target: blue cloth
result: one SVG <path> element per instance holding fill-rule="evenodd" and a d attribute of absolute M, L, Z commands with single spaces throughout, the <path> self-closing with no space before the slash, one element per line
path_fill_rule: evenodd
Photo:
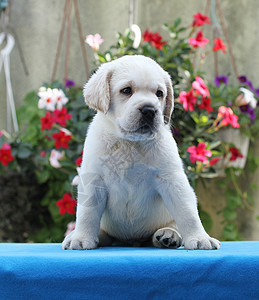
<path fill-rule="evenodd" d="M 202 250 L 195 251 L 180 249 L 135 248 L 121 247 L 114 247 L 100 248 L 95 250 L 81 251 L 62 250 L 60 244 L 0 244 L 0 299 L 102 299 L 229 299 L 259 299 L 259 242 L 223 242 L 220 250 L 214 250 L 210 251 Z"/>

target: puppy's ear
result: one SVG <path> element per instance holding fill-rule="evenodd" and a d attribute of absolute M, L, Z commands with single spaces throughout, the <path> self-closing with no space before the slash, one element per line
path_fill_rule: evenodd
<path fill-rule="evenodd" d="M 109 67 L 105 64 L 100 66 L 98 70 L 94 73 L 84 87 L 84 88 L 83 92 L 86 104 L 90 107 L 96 110 L 98 110 L 106 114 L 110 106 L 110 80 L 112 76 L 112 72 Z"/>
<path fill-rule="evenodd" d="M 167 124 L 170 122 L 170 121 L 174 106 L 174 93 L 172 85 L 172 82 L 170 77 L 169 74 L 166 74 L 166 78 L 165 80 L 167 91 L 166 101 L 165 104 L 163 113 L 164 115 L 164 123 Z"/>

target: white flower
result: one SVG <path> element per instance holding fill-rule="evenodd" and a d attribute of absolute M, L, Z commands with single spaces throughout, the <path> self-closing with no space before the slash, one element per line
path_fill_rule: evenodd
<path fill-rule="evenodd" d="M 54 89 L 52 90 L 53 94 L 53 98 L 55 99 L 57 108 L 59 110 L 61 110 L 64 105 L 68 102 L 68 98 L 65 96 L 64 92 L 60 89 Z"/>
<path fill-rule="evenodd" d="M 54 96 L 53 98 L 53 93 L 52 89 L 49 88 L 47 89 L 43 87 L 41 87 L 38 93 L 38 95 L 40 98 L 38 104 L 38 108 L 41 109 L 45 108 L 50 111 L 54 111 L 55 110 L 56 100 Z"/>
<path fill-rule="evenodd" d="M 61 131 L 65 133 L 67 135 L 71 136 L 72 134 L 70 131 L 63 127 L 61 127 L 60 130 Z"/>
<path fill-rule="evenodd" d="M 80 171 L 80 167 L 75 168 L 77 169 L 77 171 L 78 175 L 75 176 L 72 181 L 71 185 L 78 185 L 79 184 L 80 176 L 79 178 Z"/>
<path fill-rule="evenodd" d="M 87 35 L 86 38 L 85 42 L 91 47 L 93 48 L 93 50 L 97 51 L 99 50 L 99 46 L 103 43 L 104 40 L 101 38 L 100 34 L 96 33 L 95 35 Z"/>
<path fill-rule="evenodd" d="M 254 97 L 254 94 L 249 90 L 245 88 L 240 88 L 240 91 L 244 93 L 244 99 L 246 103 L 247 106 L 247 104 L 249 105 L 253 108 L 255 109 L 257 105 L 257 101 Z"/>
<path fill-rule="evenodd" d="M 66 236 L 75 229 L 76 222 L 75 224 L 75 222 L 71 222 L 67 224 L 67 230 L 65 234 L 65 236 Z"/>
<path fill-rule="evenodd" d="M 51 152 L 51 154 L 49 160 L 52 167 L 57 168 L 61 168 L 61 164 L 58 162 L 64 157 L 64 153 L 61 152 L 54 149 Z"/>

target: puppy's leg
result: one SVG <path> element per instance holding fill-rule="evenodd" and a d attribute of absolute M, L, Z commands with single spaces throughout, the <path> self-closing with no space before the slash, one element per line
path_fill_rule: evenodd
<path fill-rule="evenodd" d="M 195 194 L 189 183 L 187 178 L 183 171 L 180 170 L 176 173 L 166 175 L 162 174 L 156 178 L 156 188 L 158 193 L 159 193 L 172 217 L 176 222 L 183 240 L 183 244 L 186 249 L 218 249 L 220 246 L 220 242 L 208 235 L 203 227 L 198 214 L 197 202 Z"/>
<path fill-rule="evenodd" d="M 181 246 L 182 244 L 182 239 L 177 227 L 174 221 L 166 227 L 161 228 L 157 230 L 154 234 L 152 238 L 152 242 L 155 247 L 162 248 L 177 248 Z"/>
<path fill-rule="evenodd" d="M 98 243 L 98 235 L 100 228 L 100 222 L 106 203 L 107 196 L 107 192 L 104 184 L 101 178 L 97 174 L 93 173 L 80 174 L 80 181 L 78 187 L 78 198 L 76 220 L 76 225 L 75 230 L 68 235 L 64 240 L 62 244 L 62 249 L 73 249 L 78 250 L 93 249 L 97 247 Z"/>

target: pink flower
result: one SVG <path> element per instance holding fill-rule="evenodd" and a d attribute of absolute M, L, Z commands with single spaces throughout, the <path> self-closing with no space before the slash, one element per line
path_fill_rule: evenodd
<path fill-rule="evenodd" d="M 51 154 L 49 160 L 52 167 L 57 168 L 61 168 L 61 164 L 59 162 L 64 156 L 65 155 L 61 152 L 54 149 L 51 152 Z"/>
<path fill-rule="evenodd" d="M 219 120 L 221 126 L 226 126 L 230 124 L 231 126 L 235 128 L 239 128 L 240 126 L 238 122 L 238 116 L 237 116 L 233 113 L 232 109 L 224 106 L 221 106 L 220 108 L 219 106 L 217 120 Z"/>
<path fill-rule="evenodd" d="M 214 40 L 214 44 L 213 51 L 215 52 L 221 50 L 222 50 L 223 53 L 226 53 L 226 47 L 222 40 L 219 38 L 215 39 Z"/>
<path fill-rule="evenodd" d="M 0 132 L 0 137 L 3 136 L 3 133 L 1 129 Z"/>
<path fill-rule="evenodd" d="M 187 110 L 192 111 L 194 110 L 194 107 L 197 101 L 197 99 L 193 94 L 193 90 L 190 90 L 188 93 L 184 91 L 180 92 L 179 98 L 179 102 L 183 104 L 184 109 L 187 111 Z"/>
<path fill-rule="evenodd" d="M 102 44 L 104 40 L 101 38 L 100 34 L 96 33 L 95 35 L 87 35 L 86 38 L 85 42 L 91 47 L 92 47 L 93 50 L 97 51 L 99 50 L 99 46 Z"/>
<path fill-rule="evenodd" d="M 198 32 L 195 38 L 189 38 L 189 44 L 191 45 L 195 48 L 200 47 L 204 48 L 204 47 L 209 41 L 209 39 L 205 38 L 203 38 L 203 34 L 202 31 L 198 31 Z"/>
<path fill-rule="evenodd" d="M 210 95 L 208 88 L 201 77 L 197 76 L 195 78 L 195 81 L 192 82 L 192 87 L 197 94 L 197 95 L 201 95 L 206 98 L 208 97 L 209 99 Z"/>
<path fill-rule="evenodd" d="M 212 156 L 212 152 L 210 150 L 206 150 L 206 144 L 204 143 L 200 143 L 196 146 L 192 146 L 187 148 L 187 152 L 191 153 L 190 154 L 190 159 L 192 163 L 195 163 L 197 161 L 204 162 L 202 163 L 207 163 L 208 161 L 207 157 L 211 157 Z"/>

